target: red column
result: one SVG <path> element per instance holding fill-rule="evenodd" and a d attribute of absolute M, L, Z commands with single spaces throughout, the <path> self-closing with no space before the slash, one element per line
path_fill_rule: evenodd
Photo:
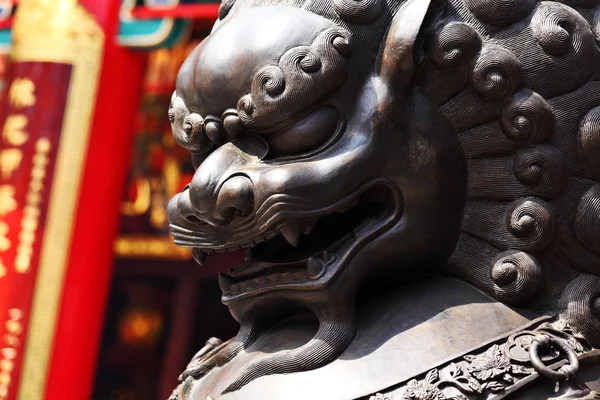
<path fill-rule="evenodd" d="M 1 104 L 0 180 L 0 340 L 0 399 L 38 400 L 47 399 L 90 399 L 95 364 L 112 266 L 112 247 L 117 228 L 119 200 L 126 172 L 135 112 L 138 104 L 146 56 L 117 47 L 116 40 L 120 0 L 83 0 L 80 5 L 74 0 L 22 0 L 20 4 L 13 31 L 15 40 L 7 85 L 10 91 Z"/>
<path fill-rule="evenodd" d="M 119 47 L 116 42 L 118 15 L 122 0 L 81 0 L 82 4 L 93 14 L 105 33 L 105 45 L 100 83 L 83 177 L 78 209 L 73 230 L 73 237 L 56 333 L 48 383 L 44 400 L 90 399 L 110 280 L 112 275 L 113 245 L 118 226 L 119 206 L 131 149 L 134 118 L 139 102 L 142 87 L 146 54 Z"/>

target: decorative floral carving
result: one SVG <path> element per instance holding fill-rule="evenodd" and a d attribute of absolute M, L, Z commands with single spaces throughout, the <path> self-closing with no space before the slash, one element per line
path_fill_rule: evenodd
<path fill-rule="evenodd" d="M 483 393 L 483 387 L 478 381 L 468 374 L 464 372 L 463 368 L 457 364 L 452 363 L 443 371 L 449 375 L 443 382 L 456 387 L 464 392 L 469 393 Z"/>
<path fill-rule="evenodd" d="M 565 342 L 578 353 L 584 353 L 592 349 L 583 336 L 572 328 L 563 320 L 541 323 L 534 329 L 521 331 L 511 335 L 503 342 L 497 342 L 485 348 L 478 354 L 470 354 L 440 368 L 430 370 L 422 380 L 412 379 L 406 385 L 402 394 L 402 400 L 466 400 L 472 396 L 477 398 L 481 395 L 492 394 L 502 392 L 525 377 L 531 375 L 534 371 L 530 359 L 529 350 L 534 338 L 540 334 L 550 335 L 557 339 Z M 546 363 L 555 362 L 561 356 L 561 352 L 551 348 L 540 357 Z M 372 396 L 369 400 L 387 400 L 380 394 Z"/>
<path fill-rule="evenodd" d="M 445 400 L 447 399 L 435 383 L 439 378 L 438 370 L 434 369 L 429 372 L 423 381 L 418 381 L 414 379 L 408 382 L 403 397 L 404 400 Z"/>
<path fill-rule="evenodd" d="M 462 393 L 479 394 L 483 392 L 484 388 L 478 381 L 465 372 L 461 366 L 452 362 L 449 366 L 440 371 L 436 369 L 429 371 L 424 380 L 420 381 L 414 379 L 408 382 L 403 395 L 403 400 L 468 400 Z M 450 393 L 446 393 L 442 390 L 446 387 L 453 387 L 457 389 Z"/>
<path fill-rule="evenodd" d="M 510 371 L 510 360 L 503 354 L 498 345 L 494 345 L 484 353 L 477 356 L 469 355 L 463 357 L 470 363 L 467 369 L 470 373 L 478 379 L 484 381 L 489 380 L 493 378 L 502 377 Z"/>
<path fill-rule="evenodd" d="M 531 374 L 531 370 L 520 365 L 512 364 L 510 360 L 506 355 L 503 346 L 495 344 L 485 352 L 476 356 L 468 355 L 463 358 L 468 361 L 467 371 L 479 381 L 483 381 L 482 388 L 495 392 L 504 390 L 504 383 L 513 384 L 518 380 L 512 374 L 523 375 Z"/>

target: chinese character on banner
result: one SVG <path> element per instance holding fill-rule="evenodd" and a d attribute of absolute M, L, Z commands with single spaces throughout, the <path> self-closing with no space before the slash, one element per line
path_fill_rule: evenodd
<path fill-rule="evenodd" d="M 9 90 L 9 96 L 10 104 L 16 108 L 21 108 L 30 107 L 35 104 L 36 100 L 34 92 L 35 90 L 35 86 L 31 79 L 27 78 L 19 78 L 14 80 Z"/>
<path fill-rule="evenodd" d="M 7 141 L 10 145 L 18 146 L 22 145 L 27 141 L 28 135 L 25 129 L 28 123 L 28 118 L 24 115 L 18 114 L 16 115 L 9 115 L 6 120 L 3 130 L 3 139 Z"/>
<path fill-rule="evenodd" d="M 9 213 L 13 211 L 17 208 L 17 202 L 15 199 L 15 187 L 11 185 L 0 185 L 0 217 L 2 217 Z"/>
<path fill-rule="evenodd" d="M 0 221 L 0 251 L 6 251 L 11 248 L 11 243 L 7 236 L 9 232 L 9 227 L 7 223 L 3 221 Z"/>
<path fill-rule="evenodd" d="M 7 180 L 11 178 L 12 174 L 19 166 L 22 160 L 23 156 L 23 152 L 19 149 L 11 148 L 11 149 L 0 150 L 0 179 Z"/>

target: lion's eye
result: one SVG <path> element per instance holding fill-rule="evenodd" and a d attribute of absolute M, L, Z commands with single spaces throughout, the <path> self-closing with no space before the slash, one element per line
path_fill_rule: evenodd
<path fill-rule="evenodd" d="M 327 143 L 334 136 L 338 129 L 339 123 L 339 113 L 334 109 L 330 107 L 322 107 L 301 120 L 287 127 L 268 136 L 270 147 L 275 157 L 280 157 L 304 154 L 316 150 Z"/>

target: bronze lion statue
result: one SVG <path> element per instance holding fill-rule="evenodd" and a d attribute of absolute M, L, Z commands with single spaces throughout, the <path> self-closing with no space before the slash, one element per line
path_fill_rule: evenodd
<path fill-rule="evenodd" d="M 212 338 L 190 363 L 172 399 L 394 399 L 433 400 L 456 399 L 600 399 L 600 9 L 598 0 L 224 0 L 212 33 L 190 54 L 179 73 L 169 112 L 175 141 L 190 151 L 196 171 L 189 185 L 168 203 L 168 216 L 175 243 L 190 249 L 200 265 L 210 253 L 247 249 L 244 264 L 219 276 L 223 301 L 241 327 L 236 337 L 224 343 Z"/>

